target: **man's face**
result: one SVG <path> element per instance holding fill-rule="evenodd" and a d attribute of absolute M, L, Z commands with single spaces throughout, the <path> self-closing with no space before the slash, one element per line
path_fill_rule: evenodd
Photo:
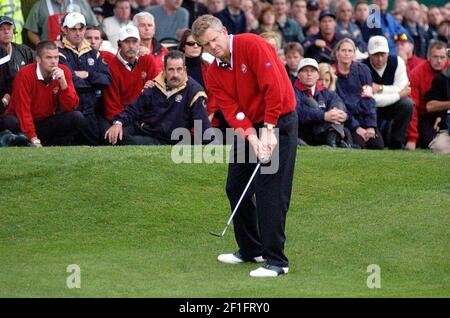
<path fill-rule="evenodd" d="M 2 23 L 4 24 L 0 25 L 0 45 L 1 45 L 5 46 L 10 44 L 12 41 L 14 34 L 14 29 L 13 25 L 6 23 Z"/>
<path fill-rule="evenodd" d="M 146 17 L 138 19 L 138 26 L 139 34 L 142 40 L 148 40 L 152 39 L 155 33 L 155 25 L 150 18 Z"/>
<path fill-rule="evenodd" d="M 166 80 L 167 85 L 171 88 L 176 88 L 180 86 L 185 80 L 187 76 L 186 68 L 184 64 L 182 59 L 173 59 L 169 58 L 166 65 L 164 69 L 164 73 Z"/>
<path fill-rule="evenodd" d="M 408 41 L 398 41 L 394 44 L 396 44 L 397 52 L 399 53 L 403 52 L 409 57 L 412 55 L 414 46 L 413 45 L 413 44 Z"/>
<path fill-rule="evenodd" d="M 305 85 L 303 86 L 311 87 L 315 85 L 319 78 L 319 73 L 317 69 L 311 66 L 304 66 L 298 73 L 298 78 L 301 84 Z"/>
<path fill-rule="evenodd" d="M 388 7 L 388 0 L 373 0 L 372 3 L 379 6 L 381 10 L 382 11 L 386 11 Z"/>
<path fill-rule="evenodd" d="M 376 69 L 381 69 L 387 65 L 388 55 L 388 53 L 384 53 L 380 52 L 374 54 L 369 57 L 372 64 Z"/>
<path fill-rule="evenodd" d="M 128 21 L 130 18 L 131 10 L 130 3 L 126 1 L 121 1 L 115 6 L 114 10 L 114 14 L 118 20 L 123 21 Z"/>
<path fill-rule="evenodd" d="M 224 9 L 225 6 L 224 1 L 225 0 L 210 0 L 208 3 L 208 11 L 212 13 L 210 14 L 216 13 Z"/>
<path fill-rule="evenodd" d="M 351 20 L 353 11 L 351 4 L 347 2 L 345 2 L 340 5 L 339 9 L 336 10 L 336 15 L 338 20 L 341 21 L 348 22 Z"/>
<path fill-rule="evenodd" d="M 355 11 L 355 20 L 360 22 L 365 21 L 366 21 L 369 15 L 368 5 L 366 4 L 359 4 Z"/>
<path fill-rule="evenodd" d="M 442 15 L 439 9 L 440 8 L 433 8 L 428 11 L 428 16 L 429 24 L 434 26 L 438 26 L 441 23 L 442 19 Z"/>
<path fill-rule="evenodd" d="M 291 12 L 294 13 L 301 13 L 306 14 L 306 2 L 302 0 L 298 1 L 295 1 L 291 6 Z"/>
<path fill-rule="evenodd" d="M 85 26 L 81 24 L 77 24 L 72 28 L 65 27 L 64 30 L 65 31 L 67 40 L 73 45 L 75 46 L 79 46 L 83 40 L 85 36 L 85 32 L 86 30 Z"/>
<path fill-rule="evenodd" d="M 285 55 L 287 67 L 291 70 L 296 70 L 302 58 L 302 56 L 296 51 L 290 51 Z"/>
<path fill-rule="evenodd" d="M 219 30 L 212 28 L 208 28 L 203 35 L 199 37 L 198 41 L 200 45 L 204 48 L 206 52 L 220 59 L 228 59 L 230 55 L 229 41 L 229 37 L 225 28 L 219 31 Z"/>
<path fill-rule="evenodd" d="M 59 59 L 59 53 L 58 49 L 44 49 L 41 54 L 41 56 L 37 56 L 36 59 L 37 62 L 40 66 L 41 71 L 44 76 L 48 77 L 58 65 Z"/>
<path fill-rule="evenodd" d="M 406 12 L 406 17 L 409 21 L 413 21 L 416 22 L 420 21 L 421 15 L 422 14 L 420 6 L 416 1 L 411 1 L 408 5 Z"/>
<path fill-rule="evenodd" d="M 123 58 L 128 61 L 133 60 L 136 58 L 138 51 L 140 42 L 137 38 L 131 37 L 120 42 L 121 46 L 120 47 L 120 53 Z"/>
<path fill-rule="evenodd" d="M 288 7 L 286 1 L 287 0 L 273 0 L 273 6 L 277 16 L 285 15 L 288 9 Z"/>
<path fill-rule="evenodd" d="M 320 29 L 322 34 L 330 35 L 335 33 L 336 28 L 336 24 L 335 20 L 331 17 L 325 16 L 327 17 L 323 17 L 320 22 Z"/>
<path fill-rule="evenodd" d="M 85 33 L 85 38 L 90 42 L 91 46 L 95 48 L 97 50 L 99 50 L 100 46 L 101 46 L 102 42 L 101 34 L 99 30 L 87 30 Z"/>
<path fill-rule="evenodd" d="M 428 56 L 428 59 L 434 71 L 441 71 L 446 65 L 448 61 L 447 51 L 446 48 L 439 49 L 435 48 L 434 49 L 433 48 Z"/>

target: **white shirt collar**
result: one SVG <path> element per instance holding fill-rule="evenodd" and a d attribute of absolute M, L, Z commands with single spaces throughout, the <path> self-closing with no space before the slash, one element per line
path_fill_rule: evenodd
<path fill-rule="evenodd" d="M 117 54 L 117 56 L 120 62 L 130 71 L 132 71 L 132 68 L 129 66 L 128 61 L 127 61 L 121 56 L 120 51 Z M 137 55 L 136 58 L 136 64 L 137 62 L 139 57 Z"/>
<path fill-rule="evenodd" d="M 233 67 L 233 59 L 232 55 L 233 51 L 233 35 L 231 34 L 229 34 L 229 39 L 230 55 L 230 60 L 231 70 Z M 216 58 L 216 62 L 219 67 L 220 65 L 220 63 L 224 61 L 220 60 L 222 59 Z"/>
<path fill-rule="evenodd" d="M 317 84 L 313 85 L 310 89 L 312 93 L 313 97 L 315 95 L 316 85 Z"/>
<path fill-rule="evenodd" d="M 45 81 L 45 80 L 41 72 L 40 67 L 39 65 L 41 64 L 37 63 L 36 69 L 36 73 L 38 80 Z"/>

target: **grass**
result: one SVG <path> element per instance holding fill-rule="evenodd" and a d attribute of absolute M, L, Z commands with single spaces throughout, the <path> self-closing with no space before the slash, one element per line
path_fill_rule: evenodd
<path fill-rule="evenodd" d="M 0 149 L 0 297 L 450 297 L 450 235 L 450 156 L 438 156 L 425 152 L 332 150 L 321 148 L 300 148 L 298 155 L 292 201 L 288 216 L 286 252 L 290 260 L 290 274 L 276 279 L 252 279 L 247 274 L 255 265 L 226 266 L 214 260 L 218 253 L 236 250 L 231 228 L 224 239 L 213 238 L 207 232 L 221 230 L 229 214 L 224 188 L 227 164 L 173 164 L 170 158 L 170 147 L 75 147 L 70 148 L 20 149 Z M 81 269 L 81 289 L 68 289 L 66 284 L 68 264 L 78 264 Z M 369 289 L 366 285 L 369 264 L 378 264 L 381 269 L 381 289 Z"/>

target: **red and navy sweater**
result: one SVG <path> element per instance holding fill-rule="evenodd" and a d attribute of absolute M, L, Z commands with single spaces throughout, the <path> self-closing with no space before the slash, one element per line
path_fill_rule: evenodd
<path fill-rule="evenodd" d="M 111 121 L 114 116 L 124 111 L 124 109 L 138 98 L 142 91 L 146 82 L 155 78 L 160 71 L 151 55 L 145 55 L 147 56 L 140 57 L 137 63 L 131 71 L 127 69 L 123 63 L 117 57 L 106 62 L 108 63 L 111 75 L 111 85 L 103 91 L 105 107 L 105 116 L 108 121 Z"/>
<path fill-rule="evenodd" d="M 20 122 L 21 131 L 26 134 L 30 140 L 37 136 L 35 128 L 34 121 L 39 121 L 47 118 L 55 114 L 58 107 L 63 112 L 73 111 L 78 107 L 79 99 L 74 87 L 70 69 L 61 64 L 58 65 L 64 72 L 68 87 L 62 90 L 58 80 L 53 80 L 48 83 L 37 78 L 36 69 L 38 64 L 34 63 L 26 66 L 17 73 L 13 86 L 13 90 L 11 100 L 11 104 L 7 111 L 7 114 L 15 114 Z"/>
<path fill-rule="evenodd" d="M 216 62 L 212 63 L 208 71 L 206 84 L 208 93 L 214 96 L 228 124 L 235 129 L 241 128 L 246 132 L 241 134 L 246 137 L 251 134 L 257 134 L 252 125 L 264 122 L 276 125 L 280 116 L 294 111 L 296 106 L 294 90 L 282 62 L 273 48 L 262 38 L 254 34 L 241 34 L 233 36 L 233 46 L 232 57 L 233 69 L 219 67 Z M 242 112 L 246 115 L 243 121 L 236 120 L 236 114 Z"/>

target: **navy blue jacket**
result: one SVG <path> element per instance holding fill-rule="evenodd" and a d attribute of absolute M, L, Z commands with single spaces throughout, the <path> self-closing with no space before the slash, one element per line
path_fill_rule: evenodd
<path fill-rule="evenodd" d="M 244 13 L 241 9 L 240 12 L 240 19 L 238 24 L 235 23 L 231 16 L 231 14 L 227 7 L 226 6 L 225 9 L 215 14 L 216 17 L 220 19 L 222 23 L 226 28 L 229 34 L 235 34 L 246 33 L 247 31 L 247 23 L 246 18 Z"/>
<path fill-rule="evenodd" d="M 341 98 L 333 91 L 327 89 L 317 84 L 313 98 L 317 101 L 320 107 L 316 108 L 311 107 L 304 104 L 303 100 L 309 97 L 308 92 L 308 88 L 304 87 L 297 79 L 294 83 L 294 88 L 297 104 L 296 109 L 298 116 L 300 124 L 306 124 L 325 123 L 324 114 L 328 111 L 334 106 L 342 102 Z"/>
<path fill-rule="evenodd" d="M 189 76 L 187 82 L 178 88 L 171 91 L 167 90 L 162 72 L 155 80 L 156 84 L 153 88 L 148 88 L 139 96 L 137 100 L 130 105 L 126 107 L 124 111 L 113 118 L 113 122 L 117 120 L 123 123 L 123 125 L 132 125 L 136 123 L 144 131 L 151 136 L 162 139 L 172 144 L 178 143 L 179 140 L 171 140 L 171 136 L 174 129 L 179 128 L 185 128 L 191 130 L 194 126 L 194 120 L 201 120 L 202 124 L 202 135 L 206 129 L 211 127 L 206 109 L 206 95 L 202 87 L 193 79 Z"/>
<path fill-rule="evenodd" d="M 108 66 L 103 60 L 98 51 L 91 47 L 88 42 L 84 42 L 82 48 L 78 51 L 73 47 L 70 44 L 67 40 L 63 39 L 64 48 L 59 48 L 60 56 L 60 63 L 65 65 L 70 68 L 75 88 L 80 100 L 78 109 L 85 115 L 94 113 L 97 100 L 97 98 L 101 96 L 101 91 L 109 86 L 111 82 L 111 77 Z M 87 71 L 89 75 L 85 80 L 75 75 L 74 71 Z"/>
<path fill-rule="evenodd" d="M 409 26 L 406 21 L 403 21 L 403 26 L 411 36 L 414 42 L 414 54 L 421 58 L 426 58 L 427 56 L 428 44 L 430 40 L 428 33 L 418 24 L 416 24 L 416 28 L 413 29 L 409 27 Z"/>
<path fill-rule="evenodd" d="M 362 87 L 368 85 L 372 86 L 372 80 L 371 73 L 367 65 L 357 62 L 353 62 L 349 74 L 345 75 L 341 74 L 337 68 L 336 72 L 337 76 L 336 91 L 337 93 L 345 103 L 349 117 L 346 122 L 346 126 L 353 131 L 360 127 L 364 128 L 377 127 L 376 106 L 375 100 L 371 97 L 361 99 Z"/>
<path fill-rule="evenodd" d="M 332 62 L 332 57 L 331 57 L 333 49 L 342 38 L 337 32 L 335 35 L 330 44 L 328 42 L 328 46 L 324 48 L 320 48 L 315 45 L 315 41 L 319 39 L 325 41 L 325 40 L 320 32 L 318 34 L 307 37 L 303 45 L 305 50 L 305 57 L 313 58 L 319 63 L 323 62 L 331 64 Z"/>

